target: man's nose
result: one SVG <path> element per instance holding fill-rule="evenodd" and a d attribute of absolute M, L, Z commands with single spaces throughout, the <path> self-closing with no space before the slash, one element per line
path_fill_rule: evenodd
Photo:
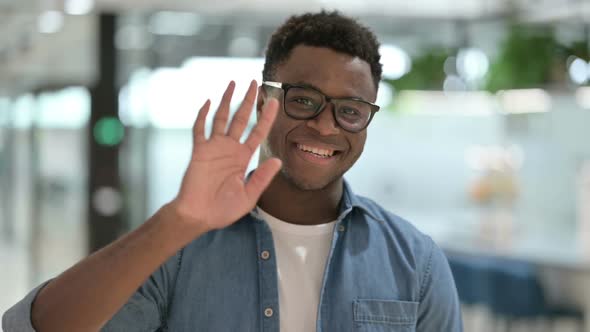
<path fill-rule="evenodd" d="M 314 118 L 307 121 L 307 125 L 311 128 L 316 130 L 319 134 L 323 136 L 327 136 L 339 134 L 340 128 L 335 120 L 333 113 L 333 109 L 334 105 L 331 103 L 327 103 L 324 108 L 319 115 Z"/>

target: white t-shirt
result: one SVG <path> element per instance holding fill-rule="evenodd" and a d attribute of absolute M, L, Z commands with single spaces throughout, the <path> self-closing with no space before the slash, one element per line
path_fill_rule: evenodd
<path fill-rule="evenodd" d="M 258 208 L 259 214 L 268 224 L 272 232 L 278 271 L 280 321 L 280 332 L 309 332 L 316 331 L 316 323 L 319 300 L 325 267 L 331 244 L 333 231 L 336 221 L 318 225 L 298 225 L 285 222 L 272 216 Z"/>

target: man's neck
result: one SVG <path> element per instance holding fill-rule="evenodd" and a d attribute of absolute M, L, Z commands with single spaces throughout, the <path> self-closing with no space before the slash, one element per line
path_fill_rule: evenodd
<path fill-rule="evenodd" d="M 274 217 L 289 223 L 304 225 L 312 225 L 325 223 L 335 220 L 338 216 L 339 206 L 343 193 L 343 182 L 342 178 L 335 181 L 324 188 L 317 190 L 302 190 L 286 179 L 282 174 L 278 174 L 273 180 L 261 197 L 258 203 L 259 207 Z"/>

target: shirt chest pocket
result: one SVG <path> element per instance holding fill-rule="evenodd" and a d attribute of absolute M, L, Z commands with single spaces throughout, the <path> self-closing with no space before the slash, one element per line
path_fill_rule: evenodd
<path fill-rule="evenodd" d="M 414 332 L 417 321 L 418 302 L 411 302 L 391 300 L 370 300 L 360 299 L 354 301 L 353 306 L 354 331 L 359 332 Z"/>

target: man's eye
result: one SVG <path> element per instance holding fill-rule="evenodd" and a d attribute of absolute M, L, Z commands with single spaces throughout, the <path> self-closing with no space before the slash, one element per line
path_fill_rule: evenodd
<path fill-rule="evenodd" d="M 298 98 L 294 98 L 293 101 L 300 104 L 307 106 L 314 106 L 314 105 L 313 101 L 307 98 L 300 97 Z"/>
<path fill-rule="evenodd" d="M 338 111 L 346 115 L 355 116 L 359 114 L 359 113 L 356 109 L 350 108 L 342 108 Z"/>

